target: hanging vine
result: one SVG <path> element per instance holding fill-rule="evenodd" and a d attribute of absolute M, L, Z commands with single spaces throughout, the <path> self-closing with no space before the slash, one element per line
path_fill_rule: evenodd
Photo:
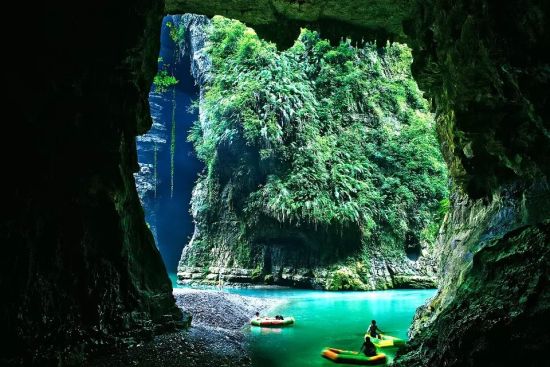
<path fill-rule="evenodd" d="M 157 178 L 157 174 L 158 154 L 158 149 L 157 144 L 158 143 L 154 142 L 153 161 L 153 177 L 154 193 L 154 197 L 156 200 L 157 194 L 157 189 L 158 183 Z"/>
<path fill-rule="evenodd" d="M 176 134 L 176 121 L 175 117 L 176 107 L 176 90 L 175 85 L 172 90 L 172 109 L 171 130 L 171 134 L 170 157 L 171 178 L 170 191 L 170 197 L 173 198 L 174 181 L 175 159 L 174 160 L 175 155 L 175 151 L 176 145 L 175 146 Z"/>
<path fill-rule="evenodd" d="M 180 50 L 180 46 L 185 36 L 185 29 L 182 24 L 174 24 L 169 21 L 165 24 L 169 31 L 170 38 L 174 44 L 173 52 L 173 63 L 169 64 L 165 63 L 161 57 L 158 60 L 159 65 L 157 74 L 154 78 L 153 84 L 156 92 L 161 94 L 167 92 L 172 86 L 172 104 L 171 127 L 170 158 L 170 197 L 173 198 L 174 186 L 175 160 L 176 138 L 176 85 L 178 82 L 174 74 L 175 68 L 179 63 L 181 55 Z M 157 172 L 156 170 L 157 148 L 155 144 L 155 174 L 155 198 L 157 191 Z"/>

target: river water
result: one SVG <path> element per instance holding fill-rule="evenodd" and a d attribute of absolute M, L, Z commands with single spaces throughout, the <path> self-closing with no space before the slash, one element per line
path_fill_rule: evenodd
<path fill-rule="evenodd" d="M 287 300 L 284 304 L 274 309 L 271 313 L 295 317 L 296 321 L 294 326 L 278 329 L 251 327 L 247 326 L 244 331 L 249 339 L 253 364 L 259 367 L 334 366 L 334 363 L 320 357 L 321 350 L 327 346 L 343 349 L 358 350 L 371 319 L 376 319 L 380 329 L 390 335 L 406 339 L 408 330 L 416 309 L 435 294 L 436 290 L 397 290 L 362 292 L 333 292 L 291 289 L 229 289 L 226 291 L 246 296 L 251 296 Z M 388 362 L 394 359 L 396 348 L 384 348 L 380 350 L 388 356 Z"/>

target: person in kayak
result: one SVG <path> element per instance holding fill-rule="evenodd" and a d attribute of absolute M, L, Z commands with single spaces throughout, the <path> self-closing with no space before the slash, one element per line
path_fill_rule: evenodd
<path fill-rule="evenodd" d="M 375 346 L 372 342 L 369 336 L 367 336 L 369 335 L 365 336 L 365 340 L 361 347 L 361 348 L 358 353 L 364 352 L 365 356 L 374 356 L 377 354 Z"/>
<path fill-rule="evenodd" d="M 381 339 L 381 335 L 382 331 L 377 327 L 376 322 L 375 320 L 372 320 L 367 332 L 367 334 L 374 338 L 376 338 Z"/>

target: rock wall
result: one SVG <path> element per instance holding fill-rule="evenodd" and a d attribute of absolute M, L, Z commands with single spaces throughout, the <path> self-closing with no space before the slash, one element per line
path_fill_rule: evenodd
<path fill-rule="evenodd" d="M 192 188 L 199 172 L 203 169 L 203 165 L 194 155 L 193 145 L 186 140 L 189 130 L 198 116 L 197 110 L 189 108 L 198 97 L 199 90 L 196 86 L 194 78 L 190 73 L 189 53 L 183 53 L 184 42 L 174 42 L 174 25 L 180 16 L 165 16 L 162 21 L 161 38 L 161 46 L 158 59 L 158 71 L 174 77 L 176 84 L 168 87 L 160 87 L 154 84 L 149 95 L 150 112 L 153 123 L 151 129 L 145 134 L 137 137 L 136 141 L 140 170 L 135 175 L 138 192 L 146 217 L 146 221 L 155 237 L 155 241 L 169 273 L 175 273 L 182 248 L 187 243 L 193 232 L 193 226 L 189 208 Z"/>
<path fill-rule="evenodd" d="M 344 35 L 359 41 L 363 38 L 374 40 L 379 40 L 383 45 L 387 39 L 402 41 L 406 38 L 403 25 L 405 20 L 410 18 L 414 8 L 411 0 L 359 0 L 349 1 L 327 0 L 262 0 L 251 2 L 247 0 L 234 0 L 230 2 L 219 0 L 166 0 L 166 12 L 173 14 L 193 13 L 202 14 L 211 17 L 217 15 L 240 20 L 255 29 L 261 37 L 275 41 L 282 48 L 290 47 L 299 35 L 301 27 L 323 31 L 323 36 L 336 42 Z"/>
<path fill-rule="evenodd" d="M 469 199 L 466 195 L 454 194 L 454 210 L 449 216 L 439 241 L 441 251 L 441 276 L 437 295 L 417 311 L 409 334 L 411 342 L 397 360 L 396 366 L 430 366 L 449 365 L 453 366 L 538 365 L 544 360 L 550 339 L 547 334 L 545 326 L 550 320 L 549 306 L 550 302 L 548 283 L 550 259 L 550 211 L 547 204 L 550 197 L 547 181 L 542 181 L 529 187 L 511 185 L 492 197 L 489 202 Z"/>
<path fill-rule="evenodd" d="M 432 246 L 424 241 L 407 257 L 404 244 L 397 245 L 397 249 L 387 253 L 372 241 L 364 245 L 360 226 L 354 223 L 347 225 L 295 224 L 262 217 L 248 230 L 242 230 L 249 225 L 242 209 L 252 193 L 265 184 L 265 176 L 277 171 L 264 163 L 262 168 L 252 148 L 233 139 L 231 144 L 217 144 L 219 162 L 199 179 L 193 191 L 191 211 L 195 222 L 195 232 L 189 244 L 184 248 L 178 270 L 178 281 L 182 284 L 227 284 L 244 285 L 252 283 L 262 283 L 335 290 L 342 289 L 428 288 L 435 286 L 436 263 Z M 206 117 L 209 111 L 204 110 L 204 91 L 211 87 L 209 80 L 212 74 L 212 65 L 205 47 L 208 29 L 211 23 L 206 17 L 187 14 L 179 18 L 172 16 L 174 23 L 184 28 L 186 35 L 182 49 L 191 51 L 192 71 L 201 87 L 200 126 L 204 136 L 218 134 Z M 238 176 L 241 168 L 247 172 L 246 177 Z"/>
<path fill-rule="evenodd" d="M 550 37 L 548 26 L 550 8 L 548 3 L 539 1 L 483 1 L 463 2 L 432 1 L 419 4 L 410 35 L 415 53 L 413 72 L 420 86 L 433 98 L 438 118 L 438 128 L 443 151 L 456 185 L 452 211 L 439 240 L 441 251 L 441 275 L 438 295 L 418 311 L 411 331 L 412 343 L 398 360 L 398 366 L 445 366 L 542 365 L 550 345 L 545 326 L 550 320 L 549 284 L 548 280 L 549 244 L 550 192 L 547 181 L 550 155 L 549 108 L 545 91 L 548 87 L 548 67 L 550 59 L 543 50 Z"/>
<path fill-rule="evenodd" d="M 74 8 L 50 3 L 47 9 L 39 6 L 25 16 L 26 26 L 19 32 L 10 48 L 19 59 L 13 73 L 16 80 L 11 81 L 14 103 L 13 137 L 22 137 L 7 167 L 12 177 L 7 184 L 1 229 L 3 254 L 0 258 L 1 325 L 0 364 L 45 365 L 80 365 L 88 353 L 123 344 L 184 323 L 181 311 L 176 307 L 166 270 L 145 223 L 132 174 L 137 170 L 135 136 L 146 131 L 151 125 L 147 97 L 155 71 L 162 6 L 154 1 L 124 1 L 113 3 L 87 3 L 79 14 Z M 33 47 L 29 47 L 29 40 L 40 39 Z"/>
<path fill-rule="evenodd" d="M 550 167 L 547 163 L 550 155 L 548 120 L 550 116 L 546 94 L 549 58 L 544 49 L 550 37 L 547 24 L 550 5 L 543 1 L 509 1 L 504 4 L 496 1 L 477 0 L 470 2 L 431 1 L 419 3 L 414 22 L 410 30 L 410 43 L 414 51 L 413 74 L 421 87 L 433 100 L 436 111 L 441 145 L 454 180 L 472 198 L 489 197 L 513 181 L 536 182 L 549 175 Z"/>
<path fill-rule="evenodd" d="M 161 93 L 157 93 L 152 91 L 149 95 L 149 100 L 151 115 L 153 122 L 151 127 L 147 133 L 136 138 L 136 146 L 138 154 L 139 171 L 134 174 L 138 195 L 147 217 L 147 222 L 154 237 L 156 243 L 158 244 L 157 222 L 159 217 L 157 196 L 158 194 L 158 187 L 162 181 L 158 176 L 158 160 L 166 157 L 169 153 L 170 130 L 166 126 L 165 121 L 161 121 L 161 115 L 165 101 L 165 97 Z"/>

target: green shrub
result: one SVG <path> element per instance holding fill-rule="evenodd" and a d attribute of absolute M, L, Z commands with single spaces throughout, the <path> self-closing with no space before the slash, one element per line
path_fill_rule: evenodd
<path fill-rule="evenodd" d="M 338 290 L 362 290 L 366 289 L 366 286 L 361 280 L 355 271 L 347 267 L 342 266 L 332 272 L 330 277 L 327 282 L 326 287 L 327 290 L 337 291 Z"/>
<path fill-rule="evenodd" d="M 153 83 L 153 84 L 155 88 L 155 92 L 159 93 L 163 93 L 167 91 L 170 87 L 175 85 L 179 82 L 178 81 L 173 75 L 169 75 L 167 70 L 160 70 L 154 78 Z"/>

